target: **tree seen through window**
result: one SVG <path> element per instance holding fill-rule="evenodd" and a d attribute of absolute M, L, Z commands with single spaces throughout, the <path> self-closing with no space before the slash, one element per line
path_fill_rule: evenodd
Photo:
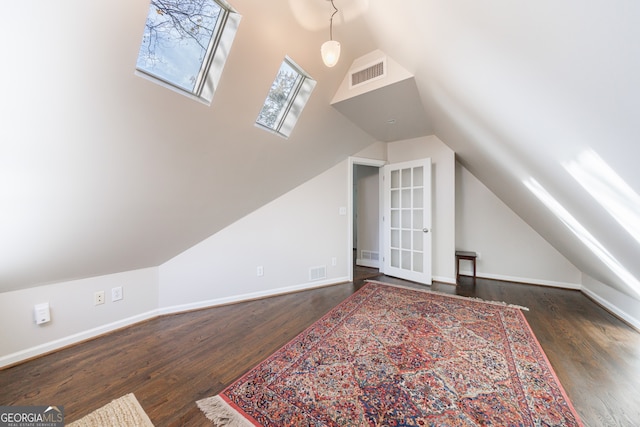
<path fill-rule="evenodd" d="M 273 83 L 257 120 L 257 123 L 274 130 L 277 130 L 278 124 L 282 119 L 284 113 L 289 102 L 296 85 L 300 78 L 300 74 L 295 70 L 291 66 L 287 61 L 284 61 L 281 66 Z"/>
<path fill-rule="evenodd" d="M 215 0 L 151 0 L 141 45 L 137 61 L 137 69 L 187 91 L 193 93 L 197 93 L 205 72 L 212 43 L 218 30 L 218 22 L 224 10 Z"/>

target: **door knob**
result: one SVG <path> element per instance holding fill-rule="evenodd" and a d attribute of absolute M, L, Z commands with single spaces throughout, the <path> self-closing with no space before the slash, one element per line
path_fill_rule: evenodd
<path fill-rule="evenodd" d="M 424 228 L 421 230 L 425 233 L 428 233 L 429 231 L 429 229 L 425 228 Z"/>

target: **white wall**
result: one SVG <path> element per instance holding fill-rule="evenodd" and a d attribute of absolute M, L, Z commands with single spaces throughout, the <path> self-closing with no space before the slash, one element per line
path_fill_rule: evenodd
<path fill-rule="evenodd" d="M 4 366 L 72 344 L 108 331 L 162 314 L 348 281 L 349 267 L 347 263 L 351 256 L 348 234 L 348 161 L 345 160 L 304 184 L 259 209 L 158 267 L 36 287 L 18 291 L 0 293 L 0 366 Z M 50 302 L 52 322 L 41 326 L 35 325 L 32 306 L 42 302 Z M 326 265 L 327 279 L 310 281 L 309 268 Z M 124 296 L 123 301 L 111 302 L 111 287 L 123 286 Z M 106 291 L 105 305 L 93 306 L 94 293 L 97 289 Z M 264 275 L 259 278 L 256 273 L 258 265 L 263 267 Z M 334 257 L 337 265 L 331 265 Z"/>
<path fill-rule="evenodd" d="M 160 266 L 159 304 L 161 311 L 167 312 L 216 304 L 300 289 L 348 280 L 348 223 L 351 219 L 346 215 L 348 162 L 345 160 L 299 187 L 264 206 Z M 309 281 L 309 268 L 326 265 L 327 280 Z M 264 275 L 259 278 L 256 273 L 258 265 L 263 267 Z M 344 216 L 340 214 L 341 206 L 345 208 Z M 332 258 L 336 258 L 336 266 L 332 265 Z"/>
<path fill-rule="evenodd" d="M 340 207 L 348 207 L 350 160 L 346 160 L 266 205 L 158 267 L 54 284 L 0 294 L 0 366 L 11 364 L 157 315 L 341 282 L 348 280 L 352 246 L 349 234 L 350 216 L 340 214 Z M 432 158 L 433 204 L 433 280 L 451 282 L 455 281 L 455 248 L 473 250 L 481 253 L 478 263 L 479 275 L 484 277 L 580 288 L 583 280 L 585 293 L 631 323 L 640 326 L 638 303 L 603 284 L 585 277 L 462 166 L 455 162 L 454 153 L 434 136 L 384 144 L 376 143 L 357 157 L 399 162 L 428 157 Z M 43 302 L 50 302 L 52 319 L 50 324 L 36 326 L 33 316 L 33 305 Z M 309 281 L 309 267 L 326 266 L 327 279 L 316 281 Z M 124 300 L 111 302 L 110 289 L 116 286 L 124 287 Z M 93 296 L 98 289 L 106 292 L 106 304 L 94 307 Z M 256 266 L 263 266 L 264 276 L 256 276 Z"/>
<path fill-rule="evenodd" d="M 387 159 L 390 164 L 424 158 L 432 158 L 432 246 L 433 250 L 432 267 L 432 275 L 434 280 L 448 283 L 455 283 L 455 183 L 455 157 L 454 152 L 435 136 L 430 136 L 409 140 L 387 143 Z"/>
<path fill-rule="evenodd" d="M 485 186 L 460 164 L 456 162 L 456 249 L 479 252 L 477 263 L 477 275 L 481 277 L 573 288 L 580 288 L 581 272 L 501 201 Z M 461 261 L 461 271 L 465 274 L 471 274 L 470 262 Z"/>
<path fill-rule="evenodd" d="M 133 271 L 24 289 L 0 294 L 0 367 L 48 352 L 154 316 L 158 300 L 158 268 L 148 268 Z M 34 304 L 49 302 L 51 311 L 51 322 L 37 326 L 34 317 Z M 111 289 L 118 286 L 123 287 L 123 300 L 111 302 Z M 105 304 L 94 306 L 94 293 L 101 290 L 105 292 Z"/>

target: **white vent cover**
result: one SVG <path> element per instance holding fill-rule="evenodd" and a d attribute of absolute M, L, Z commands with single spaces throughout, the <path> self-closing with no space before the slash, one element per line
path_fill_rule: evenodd
<path fill-rule="evenodd" d="M 386 57 L 379 60 L 362 68 L 355 70 L 350 73 L 350 77 L 349 86 L 351 88 L 376 80 L 380 79 L 385 77 L 386 73 Z"/>
<path fill-rule="evenodd" d="M 378 261 L 379 261 L 379 253 L 374 251 L 365 250 L 361 250 L 361 259 L 367 260 Z"/>
<path fill-rule="evenodd" d="M 319 266 L 317 267 L 313 267 L 309 269 L 309 279 L 310 281 L 314 281 L 324 279 L 326 278 L 326 266 Z"/>

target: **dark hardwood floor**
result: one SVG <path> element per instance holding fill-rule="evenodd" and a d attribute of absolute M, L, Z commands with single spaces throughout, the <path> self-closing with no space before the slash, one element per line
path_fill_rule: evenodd
<path fill-rule="evenodd" d="M 357 268 L 354 283 L 341 284 L 292 294 L 162 317 L 141 323 L 0 371 L 0 405 L 64 405 L 67 423 L 73 421 L 118 397 L 133 391 L 155 426 L 210 425 L 196 406 L 195 401 L 218 393 L 237 378 L 287 342 L 359 288 L 367 278 L 419 287 L 415 284 L 379 275 L 374 269 Z M 640 334 L 577 291 L 478 279 L 474 287 L 470 278 L 462 277 L 458 286 L 435 283 L 431 288 L 436 291 L 501 301 L 528 307 L 525 316 L 539 340 L 567 393 L 586 426 L 640 426 Z"/>

